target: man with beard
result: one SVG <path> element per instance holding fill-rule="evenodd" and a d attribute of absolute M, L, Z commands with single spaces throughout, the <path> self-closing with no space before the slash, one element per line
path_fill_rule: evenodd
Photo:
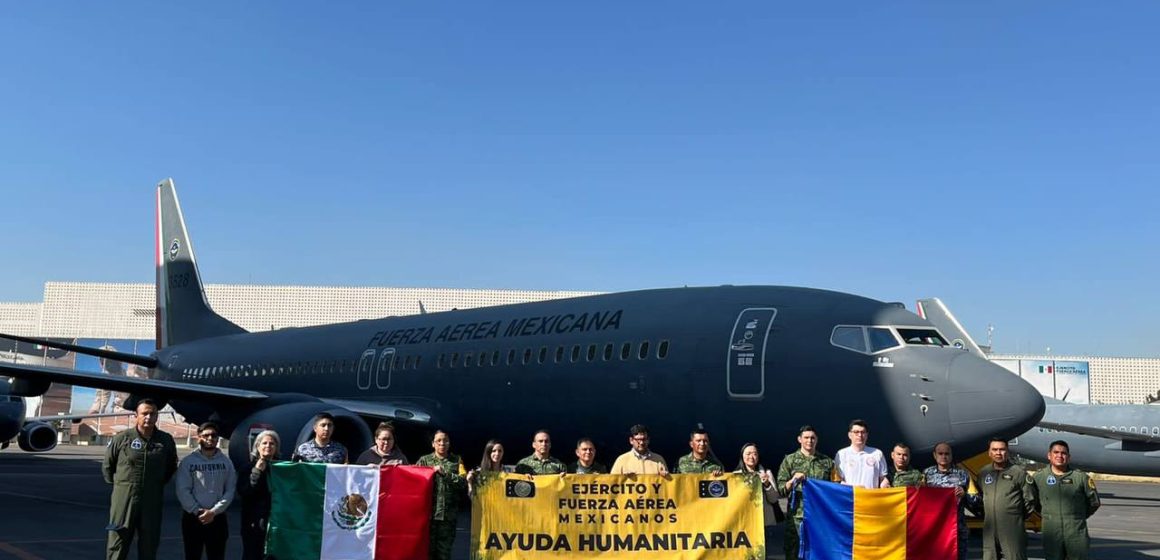
<path fill-rule="evenodd" d="M 178 467 L 176 493 L 183 510 L 182 519 L 182 531 L 186 560 L 200 560 L 203 549 L 208 560 L 224 560 L 228 529 L 226 511 L 233 499 L 236 486 L 236 474 L 231 461 L 218 449 L 219 435 L 218 425 L 210 421 L 199 425 L 198 434 L 199 450 L 186 456 Z"/>

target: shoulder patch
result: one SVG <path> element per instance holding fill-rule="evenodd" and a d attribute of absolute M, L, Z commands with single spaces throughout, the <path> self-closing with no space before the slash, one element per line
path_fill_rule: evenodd
<path fill-rule="evenodd" d="M 1096 490 L 1096 484 L 1094 479 L 1090 476 L 1088 476 L 1087 480 L 1087 484 L 1090 489 L 1095 490 Z"/>

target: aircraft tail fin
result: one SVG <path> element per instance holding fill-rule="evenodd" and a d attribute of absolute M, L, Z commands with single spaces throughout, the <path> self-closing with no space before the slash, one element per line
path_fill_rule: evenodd
<path fill-rule="evenodd" d="M 953 346 L 964 349 L 977 356 L 987 359 L 986 355 L 965 330 L 941 300 L 937 298 L 919 299 L 916 304 L 918 315 L 929 321 L 945 335 L 949 338 Z"/>
<path fill-rule="evenodd" d="M 172 178 L 160 182 L 157 187 L 157 284 L 156 347 L 160 348 L 205 338 L 247 332 L 240 327 L 214 312 L 208 304 Z"/>

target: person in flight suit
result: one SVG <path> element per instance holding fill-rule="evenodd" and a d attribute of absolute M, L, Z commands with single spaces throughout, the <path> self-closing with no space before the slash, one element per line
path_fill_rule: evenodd
<path fill-rule="evenodd" d="M 1070 467 L 1070 453 L 1068 443 L 1058 439 L 1050 445 L 1047 457 L 1051 467 L 1042 469 L 1032 477 L 1035 508 L 1043 518 L 1042 542 L 1047 560 L 1087 560 L 1089 556 L 1090 538 L 1085 520 L 1098 510 L 1100 503 L 1094 480 L 1086 473 Z"/>
<path fill-rule="evenodd" d="M 136 408 L 135 425 L 115 435 L 107 447 L 102 466 L 105 481 L 113 485 L 108 530 L 107 559 L 127 559 L 134 534 L 138 539 L 138 559 L 151 560 L 156 558 L 160 537 L 164 487 L 177 471 L 177 453 L 174 440 L 169 434 L 156 428 L 159 407 L 151 399 L 141 399 Z"/>
<path fill-rule="evenodd" d="M 836 481 L 838 477 L 834 461 L 817 450 L 818 437 L 814 428 L 808 424 L 800 428 L 797 440 L 800 446 L 798 450 L 785 456 L 779 467 L 777 478 L 777 487 L 781 495 L 789 498 L 787 515 L 791 518 L 791 522 L 786 523 L 783 546 L 787 558 L 795 559 L 799 557 L 799 537 L 804 516 L 803 499 L 803 482 L 808 478 L 830 481 Z"/>
<path fill-rule="evenodd" d="M 890 476 L 890 482 L 892 487 L 919 487 L 925 485 L 925 479 L 922 471 L 912 468 L 910 464 L 910 449 L 907 444 L 900 442 L 894 445 L 891 455 L 894 466 L 894 471 Z"/>
<path fill-rule="evenodd" d="M 1008 441 L 997 437 L 991 439 L 988 451 L 992 463 L 980 469 L 978 487 L 984 510 L 983 541 L 983 560 L 999 560 L 1001 554 L 1005 560 L 1027 560 L 1027 538 L 1024 521 L 1033 511 L 1032 479 L 1021 466 L 1010 463 L 1008 457 Z"/>

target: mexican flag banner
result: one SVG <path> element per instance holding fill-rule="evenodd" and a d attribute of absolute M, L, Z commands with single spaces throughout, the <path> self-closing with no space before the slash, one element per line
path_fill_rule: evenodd
<path fill-rule="evenodd" d="M 268 525 L 266 553 L 280 560 L 305 559 L 426 559 L 428 555 L 429 527 L 434 475 L 431 468 L 415 467 L 340 465 L 280 462 L 272 465 L 269 481 L 272 497 L 272 510 Z"/>

